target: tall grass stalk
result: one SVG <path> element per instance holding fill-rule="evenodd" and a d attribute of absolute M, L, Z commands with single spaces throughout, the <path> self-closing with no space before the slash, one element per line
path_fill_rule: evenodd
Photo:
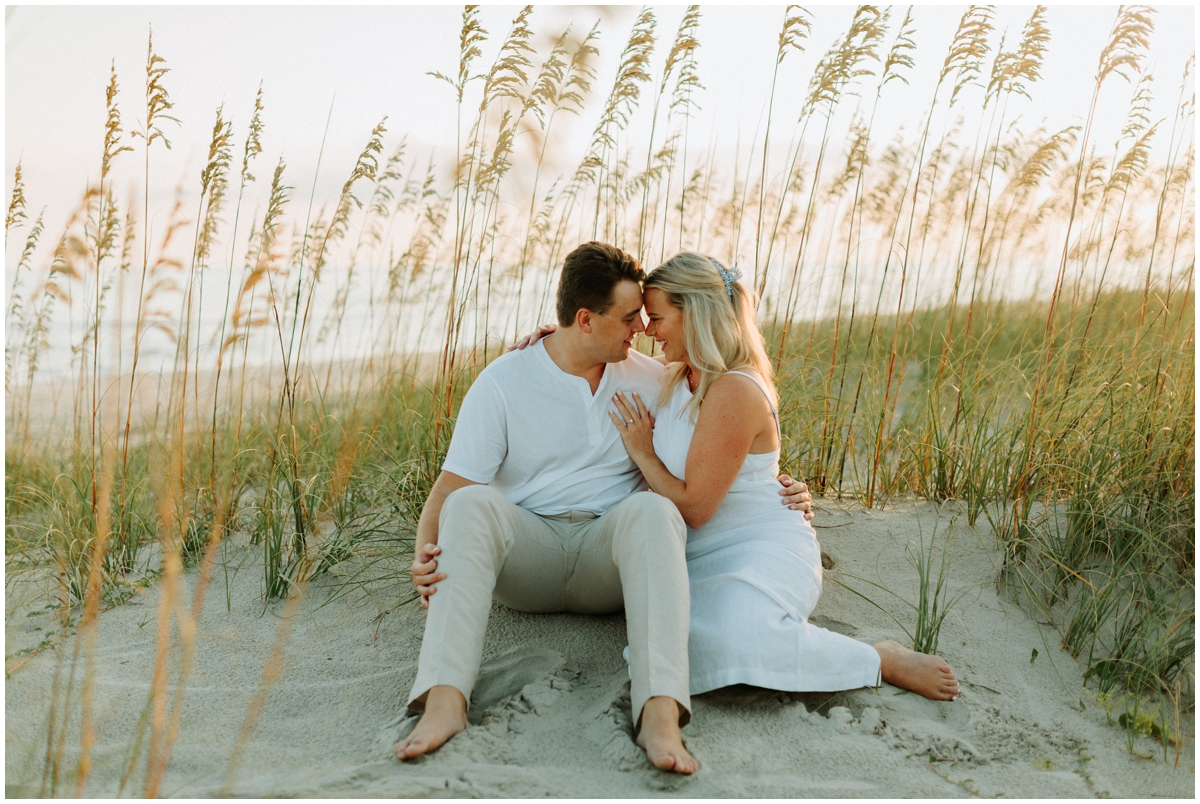
<path fill-rule="evenodd" d="M 52 578 L 64 633 L 76 633 L 74 648 L 60 652 L 38 766 L 42 794 L 97 792 L 100 613 L 152 582 L 159 583 L 150 693 L 121 765 L 121 790 L 151 795 L 169 790 L 202 605 L 227 556 L 260 560 L 263 604 L 295 612 L 322 572 L 345 578 L 330 598 L 371 595 L 385 614 L 415 599 L 404 578 L 416 517 L 441 464 L 464 391 L 502 344 L 551 314 L 558 266 L 578 241 L 598 236 L 634 251 L 647 266 L 679 245 L 726 258 L 755 254 L 752 284 L 779 373 L 784 465 L 823 495 L 853 495 L 870 507 L 900 497 L 961 501 L 968 524 L 988 523 L 1004 555 L 1003 584 L 1013 598 L 1052 625 L 1100 695 L 1132 696 L 1129 723 L 1194 707 L 1194 76 L 1188 61 L 1171 125 L 1150 118 L 1151 78 L 1142 74 L 1120 132 L 1099 125 L 1110 76 L 1140 74 L 1151 29 L 1149 9 L 1123 6 L 1100 58 L 1084 125 L 1051 130 L 1021 124 L 1021 102 L 1040 88 L 1050 34 L 1040 6 L 1015 38 L 999 35 L 990 6 L 965 11 L 931 86 L 917 131 L 889 132 L 877 113 L 884 95 L 914 81 L 918 15 L 860 6 L 808 76 L 795 76 L 794 55 L 813 43 L 810 12 L 789 5 L 777 38 L 763 120 L 728 143 L 697 144 L 696 120 L 724 113 L 723 101 L 701 95 L 700 9 L 688 6 L 662 60 L 654 59 L 658 18 L 639 9 L 609 76 L 599 76 L 600 28 L 590 18 L 542 38 L 532 8 L 519 9 L 505 35 L 491 41 L 476 7 L 463 10 L 456 69 L 443 76 L 457 105 L 452 164 L 375 125 L 333 197 L 319 199 L 315 175 L 306 209 L 294 204 L 285 154 L 257 181 L 264 139 L 263 87 L 255 95 L 237 159 L 229 104 L 218 109 L 200 171 L 161 212 L 150 203 L 164 188 L 158 142 L 172 120 L 166 63 L 148 40 L 138 186 L 123 192 L 112 167 L 128 147 L 114 68 L 107 77 L 103 164 L 61 222 L 33 211 L 28 154 L 14 174 L 4 236 L 11 250 L 6 357 L 6 552 L 9 570 Z M 938 533 L 912 547 L 917 594 L 897 601 L 916 646 L 931 651 L 953 597 L 950 554 Z M 279 631 L 236 744 L 248 748 L 288 647 L 287 625 Z M 799 113 L 781 130 L 783 88 L 803 79 Z M 48 392 L 45 366 L 62 344 L 65 392 Z M 574 115 L 589 135 L 574 153 L 566 124 Z M 237 793 L 239 756 L 232 757 L 223 786 Z M 212 288 L 211 270 L 226 270 L 224 293 Z M 47 397 L 64 408 L 53 422 Z"/>
<path fill-rule="evenodd" d="M 1119 11 L 1110 34 L 1110 38 L 1100 56 L 1091 100 L 1081 140 L 1080 153 L 1066 226 L 1066 233 L 1046 319 L 1047 334 L 1044 360 L 1036 378 L 1030 406 L 1030 415 L 1025 454 L 1024 482 L 1019 483 L 1017 496 L 1013 503 L 1013 526 L 1028 513 L 1029 496 L 1025 488 L 1033 482 L 1033 454 L 1041 399 L 1051 363 L 1055 313 L 1061 294 L 1068 258 L 1070 238 L 1079 202 L 1081 184 L 1084 174 L 1084 156 L 1087 152 L 1099 94 L 1104 81 L 1113 74 L 1129 79 L 1123 70 L 1128 69 L 1140 73 L 1142 60 L 1153 25 L 1149 18 L 1154 10 L 1143 6 L 1123 6 Z"/>

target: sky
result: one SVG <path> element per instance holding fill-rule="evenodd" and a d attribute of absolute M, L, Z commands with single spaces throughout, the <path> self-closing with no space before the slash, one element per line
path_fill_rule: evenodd
<path fill-rule="evenodd" d="M 137 201 L 147 167 L 142 144 L 128 133 L 141 127 L 148 33 L 169 71 L 164 78 L 178 122 L 160 126 L 173 147 L 155 146 L 150 155 L 149 240 L 157 244 L 178 186 L 192 216 L 216 108 L 233 121 L 238 164 L 257 88 L 263 89 L 265 130 L 247 210 L 261 207 L 275 162 L 287 160 L 286 182 L 292 189 L 289 215 L 301 218 L 335 198 L 375 125 L 386 116 L 385 156 L 405 137 L 411 156 L 438 163 L 443 189 L 450 183 L 458 110 L 453 90 L 428 72 L 457 73 L 462 6 L 157 6 L 7 6 L 5 33 L 5 196 L 11 197 L 14 169 L 20 161 L 30 221 L 44 209 L 47 227 L 32 268 L 41 276 L 70 213 L 99 173 L 110 68 L 117 72 L 124 142 L 135 150 L 118 156 L 111 177 L 119 197 Z M 784 6 L 702 6 L 698 35 L 699 106 L 688 126 L 691 152 L 713 153 L 716 172 L 727 179 L 758 159 L 747 144 L 762 140 Z M 1028 133 L 1040 126 L 1051 132 L 1084 121 L 1094 89 L 1097 62 L 1117 13 L 1116 6 L 1051 6 L 1046 17 L 1052 35 L 1040 80 L 1029 87 L 1030 98 L 1010 97 L 1004 117 Z M 531 20 L 541 55 L 568 26 L 579 38 L 598 23 L 600 52 L 592 94 L 581 116 L 558 118 L 550 166 L 569 177 L 583 156 L 638 10 L 637 6 L 537 6 Z M 905 83 L 889 83 L 877 108 L 871 142 L 880 147 L 899 135 L 912 142 L 924 123 L 937 75 L 966 6 L 915 6 L 914 64 Z M 855 6 L 810 6 L 812 29 L 802 52 L 790 51 L 779 68 L 772 124 L 773 171 L 780 171 L 815 65 L 849 24 Z M 1159 6 L 1144 70 L 1155 75 L 1151 120 L 1166 120 L 1152 159 L 1162 162 L 1184 68 L 1195 47 L 1195 13 L 1193 5 Z M 1136 86 L 1115 76 L 1106 81 L 1098 101 L 1092 142 L 1099 154 L 1111 154 Z M 475 70 L 487 70 L 520 7 L 483 6 L 479 19 L 489 33 Z M 686 7 L 654 6 L 657 22 L 652 69 L 656 81 Z M 639 109 L 621 137 L 641 169 L 655 86 L 644 85 Z M 845 131 L 854 110 L 869 114 L 875 82 L 848 90 L 831 131 L 835 149 L 844 150 Z M 993 49 L 1003 35 L 1012 49 L 1033 6 L 998 6 Z M 967 113 L 964 133 L 975 130 L 984 89 L 969 87 L 952 114 Z M 56 325 L 52 333 L 54 370 L 69 371 L 69 331 Z M 24 238 L 23 231 L 6 246 L 6 297 Z M 511 198 L 520 198 L 530 178 L 517 169 L 506 176 Z M 463 118 L 469 126 L 480 90 L 476 81 L 467 89 Z M 896 6 L 885 47 L 889 47 L 908 6 Z M 517 143 L 517 158 L 532 153 L 534 138 L 522 134 Z M 160 358 L 171 355 L 164 338 Z"/>
<path fill-rule="evenodd" d="M 166 204 L 175 183 L 195 184 L 217 106 L 223 104 L 240 144 L 260 81 L 266 102 L 263 173 L 282 155 L 294 184 L 322 196 L 335 194 L 374 125 L 386 115 L 390 146 L 405 134 L 413 149 L 446 150 L 453 141 L 456 109 L 452 89 L 426 74 L 435 70 L 453 74 L 457 65 L 461 6 L 6 6 L 5 101 L 5 193 L 11 193 L 13 170 L 20 159 L 31 209 L 46 205 L 63 215 L 98 171 L 104 119 L 104 94 L 111 64 L 117 73 L 125 129 L 138 127 L 148 32 L 171 71 L 165 79 L 180 126 L 163 126 L 174 148 L 152 156 L 159 202 Z M 689 135 L 732 159 L 763 125 L 783 8 L 779 6 L 703 6 L 699 34 L 700 109 Z M 1097 59 L 1116 13 L 1116 6 L 1052 6 L 1048 15 L 1052 37 L 1041 80 L 1030 89 L 1031 99 L 1015 98 L 1006 114 L 1030 128 L 1043 123 L 1052 131 L 1083 120 L 1091 96 Z M 569 24 L 580 35 L 599 20 L 601 53 L 591 107 L 572 126 L 562 152 L 565 170 L 574 165 L 586 143 L 638 8 L 633 6 L 536 7 L 532 22 L 543 48 Z M 918 129 L 948 45 L 965 6 L 919 6 L 914 9 L 917 49 L 908 87 L 894 82 L 882 96 L 875 130 Z M 1194 6 L 1159 6 L 1147 67 L 1155 76 L 1153 117 L 1169 119 L 1177 103 L 1180 78 L 1195 41 Z M 804 53 L 790 53 L 780 68 L 774 126 L 790 126 L 797 116 L 813 66 L 851 19 L 854 6 L 811 6 L 813 25 Z M 1096 119 L 1097 148 L 1109 151 L 1135 87 L 1115 77 L 1104 84 Z M 489 34 L 480 64 L 489 64 L 519 7 L 485 6 L 480 17 Z M 654 69 L 658 72 L 683 12 L 683 6 L 655 7 L 658 22 Z M 1011 46 L 1033 7 L 1003 5 L 996 10 L 996 39 L 1006 31 Z M 142 169 L 141 156 L 123 155 L 118 181 L 134 181 Z M 644 110 L 629 132 L 633 142 L 647 115 Z M 894 31 L 907 6 L 895 6 Z"/>

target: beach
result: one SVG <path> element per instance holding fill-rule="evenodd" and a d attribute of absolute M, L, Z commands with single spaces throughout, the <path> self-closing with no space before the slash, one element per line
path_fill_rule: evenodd
<path fill-rule="evenodd" d="M 958 702 L 933 702 L 888 686 L 837 693 L 782 693 L 739 686 L 697 696 L 684 737 L 702 768 L 690 778 L 654 770 L 633 742 L 623 616 L 527 615 L 493 605 L 480 676 L 472 698 L 469 729 L 429 756 L 401 764 L 391 748 L 416 722 L 404 709 L 420 646 L 424 612 L 417 605 L 395 606 L 410 590 L 394 584 L 345 591 L 343 566 L 311 583 L 301 599 L 263 602 L 258 547 L 245 546 L 213 574 L 195 630 L 194 656 L 179 699 L 179 619 L 172 617 L 171 683 L 166 699 L 181 715 L 158 795 L 178 797 L 589 797 L 1191 797 L 1195 791 L 1193 724 L 1180 756 L 1147 735 L 1129 739 L 1083 683 L 1081 664 L 1059 649 L 1058 634 L 1030 617 L 997 582 L 1002 558 L 985 523 L 970 529 L 955 505 L 905 501 L 879 511 L 822 500 L 816 522 L 823 549 L 833 561 L 813 623 L 871 642 L 907 638 L 888 613 L 907 624 L 912 611 L 868 581 L 915 601 L 917 574 L 904 549 L 953 522 L 948 599 L 958 596 L 942 628 L 938 652 L 956 670 L 963 692 Z M 160 584 L 100 614 L 92 656 L 70 636 L 10 667 L 6 688 L 6 794 L 23 797 L 42 793 L 51 718 L 75 712 L 60 733 L 58 795 L 75 791 L 82 741 L 80 714 L 86 678 L 91 678 L 91 766 L 85 796 L 143 795 L 145 757 L 129 772 L 139 721 L 150 708 Z M 6 655 L 36 644 L 56 625 L 43 588 L 7 583 Z M 185 571 L 179 598 L 190 606 L 198 570 Z M 833 579 L 859 590 L 886 611 L 847 590 Z"/>

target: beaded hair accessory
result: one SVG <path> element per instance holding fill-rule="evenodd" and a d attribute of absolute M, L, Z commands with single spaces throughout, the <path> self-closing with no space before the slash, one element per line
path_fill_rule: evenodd
<path fill-rule="evenodd" d="M 714 258 L 709 258 L 717 269 L 724 283 L 725 290 L 730 301 L 733 302 L 733 294 L 732 283 L 742 278 L 742 273 L 737 268 L 727 269 L 718 261 Z"/>

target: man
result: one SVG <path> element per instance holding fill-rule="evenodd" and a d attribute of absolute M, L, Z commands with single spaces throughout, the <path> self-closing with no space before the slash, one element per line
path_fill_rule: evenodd
<path fill-rule="evenodd" d="M 509 607 L 526 612 L 610 613 L 624 608 L 627 620 L 632 707 L 638 744 L 657 768 L 690 775 L 699 766 L 681 742 L 680 727 L 690 720 L 687 653 L 689 608 L 684 521 L 670 501 L 648 490 L 607 415 L 616 390 L 656 400 L 662 364 L 631 350 L 633 337 L 643 330 L 641 284 L 645 275 L 635 259 L 613 246 L 592 242 L 578 247 L 565 258 L 557 296 L 558 331 L 527 349 L 498 358 L 480 374 L 463 401 L 447 457 L 418 522 L 412 578 L 429 612 L 409 707 L 424 711 L 412 733 L 395 747 L 402 761 L 434 750 L 467 726 L 467 706 L 480 662 L 492 596 Z M 807 506 L 808 495 L 803 486 L 784 503 Z"/>

